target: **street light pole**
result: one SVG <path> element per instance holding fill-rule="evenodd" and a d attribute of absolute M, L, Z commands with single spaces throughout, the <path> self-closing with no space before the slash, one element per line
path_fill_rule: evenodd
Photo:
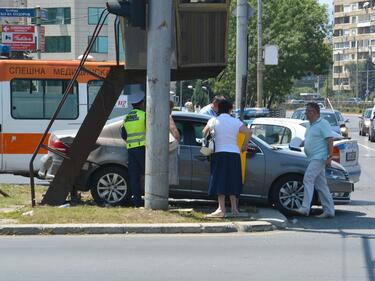
<path fill-rule="evenodd" d="M 237 0 L 237 4 L 236 39 L 236 91 L 235 108 L 238 109 L 241 107 L 243 84 L 242 86 L 244 76 L 247 77 L 247 34 L 248 12 L 248 5 L 247 0 Z"/>
<path fill-rule="evenodd" d="M 263 107 L 263 53 L 262 32 L 262 1 L 258 0 L 258 19 L 257 30 L 258 40 L 257 61 L 257 106 L 259 107 Z"/>
<path fill-rule="evenodd" d="M 172 0 L 149 0 L 149 21 L 147 39 L 148 44 L 147 51 L 147 77 L 146 81 L 147 85 L 146 117 L 146 154 L 145 177 L 145 208 L 150 209 L 168 209 L 169 184 L 168 170 L 169 154 L 168 142 L 169 144 L 169 129 L 167 125 L 169 122 L 169 105 L 168 107 L 170 84 L 170 68 L 171 44 Z"/>

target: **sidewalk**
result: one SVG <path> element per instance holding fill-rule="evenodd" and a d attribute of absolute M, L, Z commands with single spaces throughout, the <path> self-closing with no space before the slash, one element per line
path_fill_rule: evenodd
<path fill-rule="evenodd" d="M 287 219 L 281 213 L 274 209 L 270 208 L 258 208 L 258 212 L 251 217 L 250 220 L 238 220 L 223 222 L 191 223 L 155 224 L 10 224 L 5 221 L 0 222 L 0 235 L 47 235 L 55 234 L 59 235 L 68 234 L 158 234 L 186 234 L 209 233 L 251 232 L 262 232 L 285 228 L 287 224 Z"/>

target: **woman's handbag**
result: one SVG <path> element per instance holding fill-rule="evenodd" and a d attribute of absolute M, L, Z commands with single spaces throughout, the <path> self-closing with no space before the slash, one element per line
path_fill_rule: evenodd
<path fill-rule="evenodd" d="M 214 119 L 212 126 L 209 131 L 208 135 L 203 139 L 202 144 L 200 151 L 203 155 L 208 156 L 215 152 L 215 125 L 216 119 Z"/>

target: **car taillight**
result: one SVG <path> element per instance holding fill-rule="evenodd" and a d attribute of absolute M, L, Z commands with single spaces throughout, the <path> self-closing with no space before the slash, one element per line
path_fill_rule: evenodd
<path fill-rule="evenodd" d="M 333 149 L 333 155 L 332 160 L 336 162 L 340 163 L 340 150 L 338 146 L 334 146 Z"/>
<path fill-rule="evenodd" d="M 49 146 L 49 147 L 54 149 L 64 154 L 66 154 L 67 150 L 68 147 L 62 142 L 57 138 L 53 138 L 55 139 L 50 139 Z"/>

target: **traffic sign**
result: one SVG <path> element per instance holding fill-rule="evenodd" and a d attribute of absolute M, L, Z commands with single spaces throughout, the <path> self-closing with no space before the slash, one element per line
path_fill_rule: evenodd
<path fill-rule="evenodd" d="M 33 8 L 0 8 L 0 17 L 35 17 L 35 9 Z"/>
<path fill-rule="evenodd" d="M 27 26 L 28 25 L 3 25 L 1 31 L 2 29 L 2 43 L 10 47 L 12 51 L 35 51 L 35 40 L 36 36 L 35 34 L 36 30 L 35 26 L 31 25 Z"/>
<path fill-rule="evenodd" d="M 2 32 L 19 33 L 35 33 L 35 26 L 33 25 L 3 25 L 2 28 Z"/>

